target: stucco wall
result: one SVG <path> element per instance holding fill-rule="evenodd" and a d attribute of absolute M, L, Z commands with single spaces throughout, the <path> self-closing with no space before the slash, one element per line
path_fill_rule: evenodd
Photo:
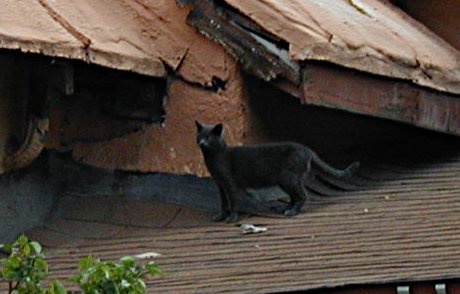
<path fill-rule="evenodd" d="M 191 174 L 205 175 L 206 171 L 200 152 L 195 143 L 196 128 L 194 122 L 196 120 L 205 123 L 225 122 L 227 139 L 233 144 L 242 143 L 247 135 L 248 121 L 247 103 L 242 76 L 235 61 L 218 46 L 198 35 L 201 44 L 201 54 L 190 53 L 189 63 L 185 63 L 179 77 L 175 76 L 170 77 L 165 104 L 165 121 L 161 126 L 153 125 L 139 131 L 120 138 L 97 143 L 78 143 L 73 150 L 73 157 L 84 163 L 103 168 L 129 170 L 145 172 L 168 172 L 180 174 Z M 214 70 L 218 64 L 218 71 L 223 72 L 220 76 L 226 78 L 218 87 L 199 83 L 200 67 L 213 58 L 217 63 L 209 69 Z M 181 76 L 189 76 L 194 82 L 188 81 Z"/>
<path fill-rule="evenodd" d="M 252 143 L 290 139 L 301 142 L 321 151 L 338 151 L 369 138 L 380 140 L 394 136 L 396 131 L 388 126 L 398 126 L 385 121 L 318 108 L 302 106 L 298 100 L 255 79 L 243 76 L 236 61 L 219 45 L 201 35 L 184 22 L 188 10 L 172 4 L 160 8 L 169 21 L 164 27 L 174 24 L 173 29 L 159 32 L 168 36 L 175 30 L 174 42 L 159 42 L 162 52 L 173 54 L 177 44 L 181 44 L 181 54 L 175 64 L 164 62 L 168 68 L 164 106 L 166 114 L 162 125 L 154 124 L 138 129 L 136 123 L 127 131 L 119 130 L 125 121 L 109 122 L 96 114 L 91 116 L 91 122 L 85 109 L 72 116 L 67 115 L 58 101 L 64 101 L 70 109 L 76 108 L 76 97 L 51 97 L 51 121 L 48 148 L 60 151 L 69 151 L 75 160 L 94 166 L 109 169 L 148 172 L 207 175 L 200 152 L 195 143 L 195 120 L 207 123 L 224 122 L 226 129 L 226 134 L 230 144 Z M 0 74 L 5 81 L 0 87 L 4 97 L 15 97 L 14 103 L 11 99 L 0 99 L 0 149 L 4 146 L 8 132 L 17 133 L 22 130 L 22 119 L 18 119 L 26 107 L 17 97 L 26 95 L 25 78 L 27 66 L 16 67 L 18 57 L 10 59 L 0 56 L 0 62 L 12 68 Z M 100 134 L 107 132 L 117 134 L 107 139 L 92 140 L 90 135 L 79 141 L 78 137 L 68 146 L 63 138 L 70 133 Z M 92 103 L 92 96 L 88 95 L 85 101 L 89 110 L 95 107 Z M 86 65 L 91 71 L 91 66 L 96 70 L 96 65 Z"/>

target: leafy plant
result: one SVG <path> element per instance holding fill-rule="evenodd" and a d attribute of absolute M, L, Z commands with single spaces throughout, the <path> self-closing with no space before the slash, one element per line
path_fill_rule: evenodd
<path fill-rule="evenodd" d="M 137 259 L 148 259 L 159 255 L 155 253 L 145 253 L 132 257 L 128 256 L 121 258 L 118 262 L 102 261 L 91 256 L 85 257 L 79 261 L 78 274 L 68 280 L 78 284 L 84 294 L 141 294 L 146 293 L 146 285 L 144 280 L 147 275 L 153 276 L 163 274 L 155 263 L 151 262 L 144 264 L 138 263 Z M 13 244 L 0 244 L 0 250 L 8 254 L 9 256 L 0 260 L 0 279 L 8 282 L 9 288 L 9 294 L 67 294 L 67 291 L 60 281 L 55 281 L 47 288 L 41 287 L 41 282 L 47 277 L 49 268 L 48 264 L 45 259 L 42 246 L 38 242 L 32 241 L 22 234 Z"/>
<path fill-rule="evenodd" d="M 84 294 L 99 294 L 103 293 L 124 294 L 141 294 L 146 293 L 146 285 L 144 280 L 147 275 L 153 276 L 163 274 L 157 265 L 152 262 L 145 264 L 141 264 L 137 263 L 136 258 L 128 256 L 121 258 L 119 262 L 101 261 L 91 256 L 79 260 L 78 275 L 74 276 L 70 280 L 79 284 L 79 285 Z"/>
<path fill-rule="evenodd" d="M 8 282 L 9 286 L 9 293 L 28 294 L 63 294 L 67 293 L 61 282 L 55 281 L 48 290 L 41 287 L 41 282 L 48 274 L 48 265 L 45 259 L 42 251 L 42 247 L 38 242 L 30 241 L 25 235 L 21 235 L 13 244 L 1 244 L 0 248 L 10 256 L 0 260 L 1 267 L 0 272 L 0 278 Z"/>

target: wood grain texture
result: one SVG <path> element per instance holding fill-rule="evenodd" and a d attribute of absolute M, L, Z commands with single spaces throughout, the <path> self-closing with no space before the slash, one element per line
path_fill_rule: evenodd
<path fill-rule="evenodd" d="M 163 277 L 148 280 L 150 293 L 266 293 L 301 290 L 330 288 L 353 285 L 393 284 L 452 279 L 460 277 L 460 182 L 460 154 L 458 147 L 451 145 L 434 151 L 427 146 L 417 151 L 411 148 L 398 150 L 384 159 L 378 159 L 380 152 L 377 148 L 369 150 L 369 159 L 364 161 L 357 177 L 369 182 L 368 187 L 361 191 L 349 192 L 337 197 L 319 197 L 315 194 L 305 206 L 301 215 L 291 218 L 251 217 L 242 222 L 268 227 L 267 233 L 252 235 L 242 235 L 238 226 L 229 224 L 204 222 L 187 227 L 175 226 L 144 230 L 144 235 L 119 238 L 79 238 L 77 245 L 65 245 L 47 249 L 47 253 L 51 266 L 51 279 L 67 277 L 75 273 L 77 260 L 91 253 L 103 259 L 116 259 L 122 256 L 154 251 L 162 254 L 156 261 L 166 273 Z M 70 234 L 78 230 L 70 230 L 71 226 L 62 225 L 55 228 L 55 233 Z M 432 158 L 423 158 L 419 155 L 425 152 L 431 153 Z M 88 229 L 92 226 L 89 220 Z"/>

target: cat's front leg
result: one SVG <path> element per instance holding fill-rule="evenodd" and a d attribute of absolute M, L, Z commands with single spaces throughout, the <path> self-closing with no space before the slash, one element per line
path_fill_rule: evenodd
<path fill-rule="evenodd" d="M 216 215 L 212 217 L 212 220 L 216 222 L 227 220 L 227 219 L 230 215 L 228 206 L 228 202 L 227 197 L 223 188 L 219 185 L 220 199 L 220 212 Z"/>
<path fill-rule="evenodd" d="M 219 214 L 213 216 L 212 219 L 213 221 L 218 222 L 222 221 L 227 220 L 227 219 L 229 216 L 230 215 L 228 211 L 222 210 L 218 213 Z"/>
<path fill-rule="evenodd" d="M 243 194 L 241 190 L 240 190 L 236 188 L 234 189 L 230 189 L 230 191 L 228 194 L 228 206 L 229 214 L 227 218 L 224 220 L 228 223 L 233 223 L 237 222 L 239 218 L 239 214 L 236 208 L 236 200 L 240 198 L 242 194 Z"/>
<path fill-rule="evenodd" d="M 230 213 L 225 220 L 228 223 L 233 223 L 238 221 L 239 217 L 239 216 L 238 212 L 234 211 L 230 212 Z"/>
<path fill-rule="evenodd" d="M 237 222 L 239 218 L 239 215 L 235 207 L 236 201 L 241 195 L 241 192 L 231 179 L 229 179 L 227 184 L 223 186 L 224 196 L 226 196 L 226 204 L 227 210 L 229 213 L 225 220 L 226 222 L 231 223 Z"/>

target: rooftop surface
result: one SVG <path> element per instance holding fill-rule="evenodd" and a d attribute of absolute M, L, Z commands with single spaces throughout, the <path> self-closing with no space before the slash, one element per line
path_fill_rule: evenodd
<path fill-rule="evenodd" d="M 415 142 L 396 148 L 385 144 L 366 149 L 366 157 L 361 153 L 362 166 L 355 180 L 366 187 L 362 190 L 326 197 L 312 194 L 311 200 L 305 205 L 301 215 L 290 218 L 274 215 L 244 217 L 240 222 L 267 227 L 268 231 L 260 234 L 243 235 L 237 224 L 213 223 L 209 220 L 211 213 L 171 204 L 112 196 L 68 195 L 62 198 L 55 211 L 44 227 L 31 230 L 27 235 L 44 243 L 51 268 L 51 279 L 66 277 L 75 273 L 78 259 L 90 254 L 106 259 L 116 259 L 123 256 L 154 251 L 162 255 L 155 260 L 166 273 L 163 277 L 147 281 L 152 293 L 208 293 L 231 292 L 262 293 L 315 289 L 348 285 L 437 280 L 460 277 L 460 182 L 460 152 L 458 141 L 442 142 L 431 140 L 423 143 Z"/>

